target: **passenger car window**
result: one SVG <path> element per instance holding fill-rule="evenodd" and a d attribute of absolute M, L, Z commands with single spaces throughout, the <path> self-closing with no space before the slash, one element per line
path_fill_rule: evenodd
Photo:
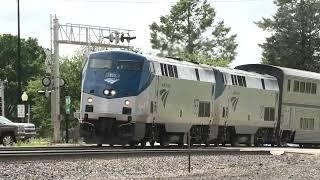
<path fill-rule="evenodd" d="M 314 83 L 312 83 L 311 90 L 311 94 L 316 94 L 317 85 Z"/>
<path fill-rule="evenodd" d="M 299 81 L 296 81 L 295 79 L 294 84 L 294 92 L 299 92 Z"/>
<path fill-rule="evenodd" d="M 300 82 L 300 92 L 305 92 L 305 82 Z"/>
<path fill-rule="evenodd" d="M 287 91 L 290 92 L 291 80 L 288 80 L 287 85 Z"/>

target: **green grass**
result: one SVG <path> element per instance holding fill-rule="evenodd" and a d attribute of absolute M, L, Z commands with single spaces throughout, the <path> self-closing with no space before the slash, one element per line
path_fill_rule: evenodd
<path fill-rule="evenodd" d="M 28 141 L 23 141 L 19 140 L 14 146 L 21 147 L 46 147 L 50 144 L 50 140 L 46 138 L 33 138 Z"/>

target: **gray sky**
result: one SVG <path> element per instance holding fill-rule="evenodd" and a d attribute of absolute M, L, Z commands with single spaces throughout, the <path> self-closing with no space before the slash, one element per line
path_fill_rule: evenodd
<path fill-rule="evenodd" d="M 30 37 L 37 38 L 42 46 L 46 47 L 50 47 L 50 14 L 56 14 L 61 24 L 68 23 L 73 23 L 132 29 L 136 30 L 137 39 L 132 41 L 132 45 L 142 49 L 145 52 L 151 52 L 151 46 L 149 40 L 150 36 L 149 25 L 154 21 L 158 22 L 160 16 L 168 14 L 171 6 L 178 0 L 20 0 L 21 30 L 21 37 L 24 38 Z M 237 41 L 239 45 L 237 50 L 238 54 L 232 66 L 251 63 L 259 63 L 261 58 L 261 50 L 257 44 L 263 42 L 267 34 L 258 28 L 253 22 L 259 20 L 263 17 L 270 17 L 275 13 L 276 8 L 272 0 L 208 0 L 216 10 L 218 20 L 224 20 L 226 25 L 231 27 L 233 33 L 238 34 Z M 0 0 L 1 4 L 0 9 L 0 34 L 6 33 L 17 34 L 17 0 Z M 60 49 L 61 56 L 72 55 L 73 51 L 78 46 L 63 45 Z"/>

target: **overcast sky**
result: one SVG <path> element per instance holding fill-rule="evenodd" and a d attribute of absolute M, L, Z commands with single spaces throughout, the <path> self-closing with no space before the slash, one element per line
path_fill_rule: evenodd
<path fill-rule="evenodd" d="M 94 25 L 120 28 L 135 29 L 137 38 L 131 43 L 145 52 L 151 52 L 151 46 L 149 40 L 150 36 L 149 25 L 154 21 L 158 22 L 160 16 L 168 14 L 171 6 L 178 0 L 20 0 L 21 34 L 22 38 L 32 37 L 38 39 L 40 44 L 45 47 L 50 47 L 50 14 L 56 14 L 61 24 L 70 23 Z M 257 44 L 263 42 L 267 34 L 258 28 L 253 22 L 259 20 L 263 17 L 270 17 L 275 13 L 276 8 L 272 0 L 209 0 L 217 12 L 217 19 L 224 20 L 226 25 L 232 27 L 232 33 L 238 34 L 237 41 L 239 45 L 237 50 L 238 54 L 232 66 L 251 63 L 259 63 L 261 58 L 261 50 Z M 0 9 L 0 34 L 6 33 L 17 34 L 17 0 L 0 0 L 1 4 Z M 72 49 L 78 48 L 76 46 L 70 47 L 70 45 L 63 45 L 60 49 L 61 56 L 72 55 Z"/>

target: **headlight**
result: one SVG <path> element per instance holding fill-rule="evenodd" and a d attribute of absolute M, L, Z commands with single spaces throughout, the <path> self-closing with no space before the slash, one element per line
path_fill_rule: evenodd
<path fill-rule="evenodd" d="M 109 95 L 109 91 L 110 90 L 106 89 L 103 91 L 104 95 Z"/>
<path fill-rule="evenodd" d="M 115 90 L 111 90 L 111 94 L 112 96 L 116 95 L 116 91 Z"/>
<path fill-rule="evenodd" d="M 93 100 L 90 96 L 87 100 L 88 103 L 92 103 L 93 101 Z"/>
<path fill-rule="evenodd" d="M 131 102 L 129 100 L 125 100 L 124 104 L 125 102 L 125 105 L 129 106 Z"/>

